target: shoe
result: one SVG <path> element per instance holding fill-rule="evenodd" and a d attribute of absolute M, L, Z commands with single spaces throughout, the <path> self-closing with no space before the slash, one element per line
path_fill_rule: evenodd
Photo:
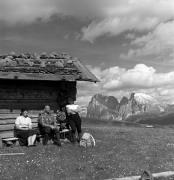
<path fill-rule="evenodd" d="M 61 143 L 56 143 L 56 145 L 61 147 L 62 146 Z"/>
<path fill-rule="evenodd" d="M 62 142 L 56 142 L 52 143 L 58 146 L 62 146 L 61 143 Z"/>
<path fill-rule="evenodd" d="M 76 139 L 75 135 L 72 135 L 71 140 L 71 141 L 74 145 L 76 143 Z"/>
<path fill-rule="evenodd" d="M 33 147 L 37 145 L 35 144 L 31 145 L 28 145 L 28 147 Z"/>
<path fill-rule="evenodd" d="M 43 145 L 47 145 L 48 141 L 48 139 L 47 138 L 43 138 Z"/>
<path fill-rule="evenodd" d="M 77 142 L 80 143 L 80 139 L 78 137 Z"/>
<path fill-rule="evenodd" d="M 57 146 L 62 146 L 61 143 L 57 143 Z"/>

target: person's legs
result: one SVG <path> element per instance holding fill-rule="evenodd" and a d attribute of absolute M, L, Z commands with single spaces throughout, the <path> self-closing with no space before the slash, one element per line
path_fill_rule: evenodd
<path fill-rule="evenodd" d="M 33 129 L 29 129 L 28 132 L 28 146 L 33 146 L 35 142 L 36 138 L 37 131 Z"/>
<path fill-rule="evenodd" d="M 79 115 L 80 114 L 76 114 L 75 123 L 78 135 L 78 142 L 80 142 L 82 132 L 81 127 L 81 119 Z"/>
<path fill-rule="evenodd" d="M 15 129 L 15 135 L 18 139 L 19 137 L 19 142 L 20 146 L 27 146 L 28 144 L 27 140 L 28 138 L 28 132 L 27 134 L 26 130 L 23 130 Z"/>
<path fill-rule="evenodd" d="M 32 144 L 33 146 L 36 140 L 36 134 L 34 134 L 31 139 Z"/>
<path fill-rule="evenodd" d="M 73 144 L 76 140 L 75 134 L 76 132 L 76 127 L 75 122 L 73 117 L 69 120 L 69 124 L 71 128 L 71 134 L 72 138 L 71 136 L 71 142 L 73 142 Z"/>
<path fill-rule="evenodd" d="M 47 145 L 48 141 L 50 138 L 51 132 L 51 128 L 49 127 L 42 127 L 43 141 L 43 145 Z"/>
<path fill-rule="evenodd" d="M 33 135 L 28 137 L 28 146 L 33 146 L 35 142 L 36 138 L 36 134 Z"/>
<path fill-rule="evenodd" d="M 31 140 L 32 142 L 31 137 L 30 135 L 27 140 L 28 140 L 28 146 L 31 146 L 32 144 Z"/>
<path fill-rule="evenodd" d="M 52 139 L 54 143 L 55 144 L 59 146 L 61 146 L 60 137 L 59 129 L 55 128 L 56 129 L 52 129 L 53 137 L 52 135 L 53 138 Z"/>

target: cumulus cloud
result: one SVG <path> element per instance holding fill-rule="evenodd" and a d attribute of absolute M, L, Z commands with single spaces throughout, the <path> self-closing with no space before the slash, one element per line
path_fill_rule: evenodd
<path fill-rule="evenodd" d="M 44 20 L 48 20 L 50 17 L 52 15 L 57 12 L 57 8 L 54 5 L 55 1 L 37 0 L 38 1 L 32 0 L 22 0 L 24 1 L 19 0 L 15 0 L 11 1 L 12 0 L 7 0 L 5 1 L 0 1 L 0 20 L 5 22 L 6 23 L 14 24 L 17 23 L 30 23 L 40 18 Z"/>
<path fill-rule="evenodd" d="M 174 46 L 174 21 L 170 21 L 168 22 L 159 24 L 152 32 L 150 32 L 146 35 L 136 38 L 133 41 L 132 39 L 131 45 L 133 45 L 137 47 L 134 49 L 130 49 L 127 54 L 122 54 L 121 57 L 123 58 L 142 57 L 140 56 L 154 55 L 161 58 L 169 60 L 172 60 L 174 57 L 174 50 L 173 52 Z"/>
<path fill-rule="evenodd" d="M 174 48 L 174 20 L 174 0 L 94 0 L 50 0 L 52 1 L 44 0 L 0 0 L 0 21 L 10 24 L 23 23 L 32 23 L 39 19 L 45 21 L 49 21 L 50 17 L 54 15 L 68 16 L 72 16 L 81 20 L 85 20 L 88 24 L 80 30 L 76 37 L 86 41 L 92 42 L 103 35 L 110 36 L 116 36 L 124 32 L 127 32 L 126 40 L 130 41 L 133 48 L 129 50 L 128 54 L 122 54 L 121 57 L 126 58 L 139 57 L 149 55 L 154 55 L 161 56 L 165 58 L 173 60 L 174 54 L 173 50 Z M 80 83 L 78 86 L 80 87 L 79 96 L 82 102 L 87 101 L 81 97 L 84 96 L 88 99 L 94 94 L 100 92 L 107 94 L 112 94 L 120 96 L 125 93 L 131 90 L 144 91 L 150 92 L 162 97 L 167 97 L 173 93 L 174 76 L 174 72 L 162 73 L 158 73 L 154 67 L 149 67 L 143 64 L 139 64 L 131 69 L 127 69 L 115 66 L 107 69 L 89 67 L 93 73 L 97 75 L 101 82 L 97 84 Z M 136 38 L 137 32 L 137 31 L 145 35 Z M 163 87 L 166 86 L 167 90 Z"/>
<path fill-rule="evenodd" d="M 104 18 L 106 13 L 106 9 L 109 9 L 112 4 L 115 4 L 113 0 L 111 0 L 108 4 L 108 1 L 104 0 L 94 0 L 96 1 L 91 0 L 85 1 L 87 0 L 49 0 L 51 1 L 45 0 L 7 0 L 3 1 L 0 1 L 0 20 L 10 23 L 14 24 L 15 23 L 29 23 L 33 22 L 38 19 L 47 20 L 53 15 L 57 14 L 58 15 L 68 16 L 72 16 L 80 19 L 87 18 L 91 20 L 95 18 Z"/>
<path fill-rule="evenodd" d="M 166 73 L 158 73 L 154 67 L 150 67 L 145 65 L 146 64 L 137 64 L 136 66 L 131 69 L 127 69 L 123 68 L 117 66 L 106 69 L 94 68 L 90 68 L 93 73 L 102 81 L 96 84 L 82 83 L 78 85 L 79 92 L 78 96 L 81 101 L 83 97 L 83 102 L 89 102 L 90 98 L 96 93 L 100 93 L 108 95 L 113 95 L 119 98 L 124 95 L 128 95 L 131 91 L 138 92 L 142 92 L 147 93 L 161 100 L 167 101 L 169 100 L 174 102 L 174 96 L 170 96 L 174 90 L 174 71 Z"/>
<path fill-rule="evenodd" d="M 133 30 L 142 31 L 151 29 L 160 22 L 159 21 L 157 18 L 150 18 L 148 17 L 143 19 L 138 17 L 134 17 L 130 18 L 125 17 L 123 18 L 115 17 L 113 18 L 108 18 L 98 22 L 97 21 L 93 21 L 88 27 L 84 27 L 82 30 L 83 35 L 82 40 L 87 40 L 91 42 L 92 42 L 97 38 L 103 35 L 111 36 L 115 36 L 120 34 L 121 33 L 129 30 Z"/>
<path fill-rule="evenodd" d="M 87 0 L 50 0 L 52 1 L 44 0 L 6 0 L 4 1 L 0 1 L 0 20 L 11 24 L 18 23 L 31 23 L 38 19 L 47 20 L 53 15 L 71 16 L 82 19 L 88 19 L 89 24 L 82 28 L 81 32 L 82 34 L 80 39 L 85 40 L 92 42 L 97 38 L 104 35 L 115 36 L 123 32 L 128 31 L 146 31 L 154 29 L 158 24 L 165 22 L 174 18 L 174 0 L 108 0 Z"/>
<path fill-rule="evenodd" d="M 92 42 L 97 38 L 103 35 L 114 36 L 115 36 L 123 32 L 130 31 L 137 31 L 142 32 L 151 30 L 156 27 L 156 26 L 162 22 L 165 22 L 169 20 L 174 18 L 174 1 L 170 0 L 124 0 L 122 1 L 110 1 L 109 5 L 110 6 L 105 9 L 105 14 L 104 18 L 93 20 L 92 23 L 82 29 L 83 35 L 82 39 L 85 40 Z"/>
<path fill-rule="evenodd" d="M 157 73 L 155 69 L 153 67 L 149 67 L 143 64 L 137 64 L 134 68 L 126 70 L 127 69 L 116 67 L 112 67 L 103 71 L 101 79 L 102 77 L 103 81 L 103 88 L 109 90 L 111 90 L 116 89 L 114 90 L 121 89 L 130 89 L 145 88 L 143 89 L 149 88 L 160 87 L 166 85 L 170 85 L 174 84 L 174 72 L 164 73 Z"/>

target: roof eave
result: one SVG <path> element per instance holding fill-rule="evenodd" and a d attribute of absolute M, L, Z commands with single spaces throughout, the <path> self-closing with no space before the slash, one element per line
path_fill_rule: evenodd
<path fill-rule="evenodd" d="M 97 78 L 95 79 L 77 79 L 77 81 L 84 81 L 91 82 L 95 83 L 100 82 Z"/>
<path fill-rule="evenodd" d="M 49 81 L 85 81 L 94 82 L 98 82 L 100 81 L 96 78 L 82 78 L 84 77 L 80 78 L 79 76 L 69 75 L 58 75 L 46 74 L 36 73 L 38 74 L 34 73 L 27 73 L 11 72 L 0 72 L 0 79 L 13 80 L 32 80 Z"/>

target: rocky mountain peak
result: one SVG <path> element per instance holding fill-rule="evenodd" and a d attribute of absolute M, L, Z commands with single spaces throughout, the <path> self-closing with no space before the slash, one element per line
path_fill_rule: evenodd
<path fill-rule="evenodd" d="M 119 105 L 123 105 L 128 104 L 129 100 L 127 97 L 123 96 L 121 100 L 120 101 Z"/>
<path fill-rule="evenodd" d="M 120 102 L 113 96 L 106 96 L 99 94 L 94 95 L 91 100 L 88 106 L 87 111 L 87 117 L 92 118 L 120 120 L 124 120 L 130 116 L 132 115 L 139 114 L 146 112 L 157 111 L 155 112 L 160 112 L 164 109 L 163 108 L 157 100 L 153 97 L 147 94 L 143 93 L 132 93 L 131 92 L 130 97 L 123 96 L 120 101 Z"/>
<path fill-rule="evenodd" d="M 88 118 L 92 118 L 97 119 L 97 118 L 102 119 L 112 119 L 116 117 L 116 111 L 119 107 L 119 103 L 117 99 L 113 96 L 106 96 L 99 94 L 97 94 L 92 97 L 90 102 L 89 103 L 87 110 L 87 116 Z"/>

